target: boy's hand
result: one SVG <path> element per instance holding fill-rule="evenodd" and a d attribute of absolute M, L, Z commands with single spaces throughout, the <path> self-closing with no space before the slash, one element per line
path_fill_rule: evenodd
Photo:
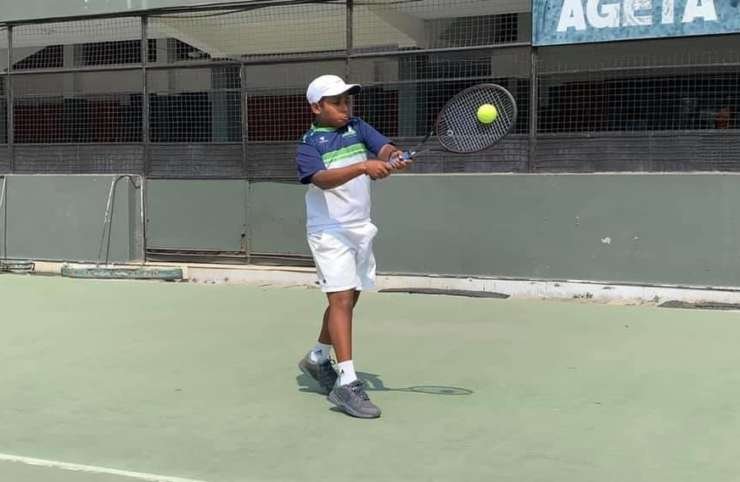
<path fill-rule="evenodd" d="M 377 160 L 369 160 L 364 162 L 364 167 L 365 173 L 369 176 L 374 180 L 384 178 L 389 176 L 391 172 L 391 166 L 387 163 L 383 161 Z"/>
<path fill-rule="evenodd" d="M 405 152 L 400 150 L 396 150 L 390 155 L 389 159 L 389 163 L 393 171 L 405 170 L 409 164 L 413 162 L 413 159 Z"/>

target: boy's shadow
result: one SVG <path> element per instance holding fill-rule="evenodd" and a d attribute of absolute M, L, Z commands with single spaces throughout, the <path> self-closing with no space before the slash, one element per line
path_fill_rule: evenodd
<path fill-rule="evenodd" d="M 394 388 L 386 386 L 379 375 L 365 372 L 357 372 L 358 378 L 365 383 L 365 387 L 367 392 L 380 391 L 386 391 L 419 393 L 432 395 L 453 396 L 466 396 L 474 394 L 473 390 L 465 388 L 451 386 L 431 385 L 422 385 Z M 295 378 L 301 392 L 322 393 L 317 383 L 310 377 L 302 373 Z"/>

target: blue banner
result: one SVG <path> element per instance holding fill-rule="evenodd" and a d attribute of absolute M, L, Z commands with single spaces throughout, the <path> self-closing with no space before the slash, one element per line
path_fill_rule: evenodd
<path fill-rule="evenodd" d="M 599 42 L 645 38 L 658 38 L 716 34 L 740 32 L 740 0 L 533 0 L 533 44 L 538 45 L 548 45 Z"/>

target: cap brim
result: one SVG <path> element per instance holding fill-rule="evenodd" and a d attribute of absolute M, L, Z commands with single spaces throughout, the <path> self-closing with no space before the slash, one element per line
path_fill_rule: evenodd
<path fill-rule="evenodd" d="M 361 91 L 362 87 L 358 84 L 344 84 L 346 85 L 334 90 L 330 90 L 324 93 L 323 97 L 329 97 L 344 94 L 353 95 Z"/>

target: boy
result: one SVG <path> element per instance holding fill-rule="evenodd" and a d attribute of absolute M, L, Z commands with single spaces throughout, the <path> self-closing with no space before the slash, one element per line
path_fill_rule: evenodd
<path fill-rule="evenodd" d="M 375 269 L 372 241 L 378 230 L 370 220 L 370 180 L 382 179 L 390 175 L 393 170 L 406 168 L 407 162 L 400 159 L 401 153 L 388 139 L 362 120 L 351 116 L 350 96 L 362 88 L 357 84 L 346 84 L 339 76 L 323 75 L 309 83 L 306 96 L 316 121 L 303 137 L 298 149 L 296 160 L 300 182 L 309 185 L 306 197 L 308 243 L 314 259 L 320 284 L 328 299 L 318 342 L 299 363 L 299 368 L 306 374 L 316 380 L 330 401 L 350 415 L 363 418 L 378 418 L 381 410 L 371 402 L 355 372 L 352 359 L 352 316 L 361 290 L 374 287 Z M 337 371 L 331 366 L 330 351 L 333 345 L 337 360 Z"/>

